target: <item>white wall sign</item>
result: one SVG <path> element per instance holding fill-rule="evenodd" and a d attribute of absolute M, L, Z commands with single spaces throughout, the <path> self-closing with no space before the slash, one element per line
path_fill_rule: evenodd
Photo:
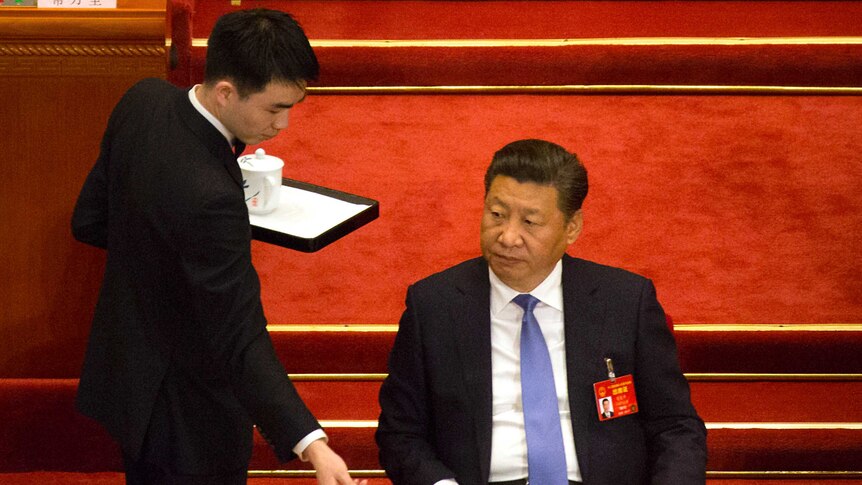
<path fill-rule="evenodd" d="M 78 8 L 83 9 L 97 9 L 102 8 L 115 9 L 117 6 L 117 0 L 38 0 L 37 7 L 40 8 L 51 8 L 74 9 Z"/>

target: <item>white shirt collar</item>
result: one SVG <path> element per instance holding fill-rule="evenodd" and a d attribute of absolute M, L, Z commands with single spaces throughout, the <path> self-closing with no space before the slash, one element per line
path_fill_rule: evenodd
<path fill-rule="evenodd" d="M 561 312 L 563 311 L 562 274 L 562 260 L 560 260 L 542 283 L 529 293 L 538 299 L 543 303 Z M 491 288 L 491 314 L 496 316 L 516 296 L 521 293 L 507 286 L 489 267 L 489 276 Z"/>
<path fill-rule="evenodd" d="M 234 145 L 235 136 L 212 114 L 207 110 L 197 98 L 195 91 L 202 85 L 198 84 L 189 89 L 189 98 L 194 108 L 204 116 L 227 140 L 230 146 Z"/>

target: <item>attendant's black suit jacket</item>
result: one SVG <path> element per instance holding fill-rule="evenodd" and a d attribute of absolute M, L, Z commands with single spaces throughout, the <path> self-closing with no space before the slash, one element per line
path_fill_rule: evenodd
<path fill-rule="evenodd" d="M 160 454 L 177 473 L 207 474 L 247 467 L 252 445 L 252 421 L 258 425 L 282 459 L 290 459 L 294 444 L 319 426 L 298 396 L 276 356 L 268 333 L 260 299 L 259 280 L 251 260 L 251 232 L 243 192 L 241 171 L 227 139 L 192 106 L 187 92 L 152 78 L 133 86 L 115 107 L 102 140 L 100 156 L 85 183 L 72 216 L 73 233 L 80 241 L 107 249 L 107 260 L 77 397 L 78 409 L 104 424 L 130 459 L 139 459 L 147 437 L 150 453 Z"/>
<path fill-rule="evenodd" d="M 701 484 L 705 483 L 706 430 L 690 401 L 689 387 L 679 368 L 675 344 L 650 281 L 632 273 L 564 256 L 562 279 L 564 299 L 565 342 L 569 400 L 578 461 L 585 485 L 668 484 Z M 418 282 L 408 289 L 405 310 L 389 360 L 389 374 L 380 391 L 381 414 L 377 434 L 381 463 L 394 484 L 430 485 L 444 478 L 454 478 L 462 485 L 488 484 L 490 462 L 492 422 L 490 315 L 490 285 L 487 264 L 482 258 L 470 260 Z M 604 357 L 612 358 L 617 377 L 632 373 L 640 412 L 600 423 L 592 384 L 609 379 Z"/>

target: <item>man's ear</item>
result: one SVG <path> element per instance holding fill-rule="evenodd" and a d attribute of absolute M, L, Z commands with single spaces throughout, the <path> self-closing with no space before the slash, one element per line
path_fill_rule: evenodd
<path fill-rule="evenodd" d="M 238 99 L 238 91 L 233 83 L 227 80 L 221 80 L 216 83 L 213 89 L 217 103 L 221 106 L 225 106 L 229 103 Z"/>
<path fill-rule="evenodd" d="M 578 238 L 582 230 L 583 226 L 583 215 L 581 210 L 577 210 L 572 216 L 567 223 L 566 228 L 566 240 L 569 245 L 575 242 Z"/>

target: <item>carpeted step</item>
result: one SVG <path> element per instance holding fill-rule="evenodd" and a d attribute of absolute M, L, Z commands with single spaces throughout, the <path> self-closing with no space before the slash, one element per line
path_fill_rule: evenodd
<path fill-rule="evenodd" d="M 6 474 L 0 473 L 0 483 L 7 485 L 43 485 L 47 483 L 54 485 L 121 485 L 125 483 L 123 475 L 115 472 L 97 473 L 92 474 L 68 472 L 27 472 Z M 760 478 L 754 475 L 747 478 L 709 478 L 705 481 L 707 485 L 808 485 L 816 485 L 826 483 L 830 485 L 858 485 L 862 482 L 862 478 L 855 479 L 849 478 L 831 478 L 827 475 L 820 475 L 813 479 L 810 475 L 795 476 L 790 473 L 777 473 L 772 475 L 784 475 L 783 479 Z M 316 480 L 309 478 L 257 478 L 253 476 L 248 480 L 249 485 L 317 485 Z M 369 478 L 368 485 L 390 485 L 390 481 L 384 478 Z"/>
<path fill-rule="evenodd" d="M 681 324 L 674 327 L 682 367 L 685 373 L 729 373 L 834 374 L 859 373 L 862 369 L 862 325 L 689 325 Z"/>
<path fill-rule="evenodd" d="M 859 34 L 858 27 L 846 19 L 862 15 L 862 8 L 852 2 L 747 2 L 743 5 L 726 2 L 614 2 L 610 9 L 607 2 L 561 1 L 446 2 L 368 1 L 299 1 L 286 4 L 275 1 L 248 1 L 240 7 L 212 0 L 197 0 L 192 17 L 178 9 L 172 25 L 182 63 L 170 75 L 179 85 L 202 80 L 206 38 L 218 16 L 233 9 L 260 6 L 288 10 L 300 19 L 313 43 L 323 68 L 317 86 L 553 85 L 749 85 L 812 86 L 859 86 L 862 82 L 862 46 L 851 37 Z"/>
<path fill-rule="evenodd" d="M 857 373 L 862 369 L 862 325 L 694 325 L 676 324 L 675 333 L 683 371 L 687 373 L 727 373 L 834 374 Z M 398 326 L 386 325 L 328 325 L 306 326 L 276 325 L 269 328 L 276 349 L 289 373 L 385 373 L 388 355 Z"/>
<path fill-rule="evenodd" d="M 859 407 L 842 404 L 842 400 L 858 395 L 862 382 L 734 382 L 696 381 L 691 384 L 693 400 L 708 426 L 709 467 L 711 471 L 760 471 L 781 470 L 812 471 L 854 471 L 862 461 L 862 418 Z M 44 470 L 92 472 L 121 470 L 119 449 L 96 423 L 76 413 L 73 407 L 76 380 L 4 379 L 0 384 L 0 472 L 20 472 Z M 379 469 L 373 434 L 376 428 L 378 381 L 335 381 L 309 382 L 298 380 L 297 389 L 324 424 L 333 446 L 354 469 Z M 280 464 L 260 435 L 256 435 L 252 466 L 254 470 L 307 469 L 307 465 L 296 461 Z M 330 407 L 334 401 L 354 403 L 353 411 Z"/>
<path fill-rule="evenodd" d="M 789 86 L 796 87 L 862 87 L 862 44 L 846 44 L 839 40 L 823 44 L 778 43 L 764 39 L 740 40 L 687 40 L 623 41 L 616 39 L 574 41 L 566 39 L 552 39 L 545 41 L 467 41 L 449 40 L 436 42 L 350 41 L 347 47 L 343 42 L 325 41 L 313 42 L 321 67 L 321 75 L 312 87 L 461 86 Z M 198 44 L 191 51 L 191 73 L 188 83 L 175 82 L 180 86 L 202 82 L 206 48 Z"/>
<path fill-rule="evenodd" d="M 83 473 L 79 472 L 57 472 L 41 471 L 39 472 L 0 473 L 0 482 L 4 485 L 43 485 L 47 484 L 56 485 L 125 485 L 124 474 L 117 472 Z M 251 476 L 248 481 L 248 485 L 317 485 L 316 479 L 309 478 L 259 477 Z M 390 481 L 384 478 L 368 478 L 368 485 L 391 485 Z"/>

